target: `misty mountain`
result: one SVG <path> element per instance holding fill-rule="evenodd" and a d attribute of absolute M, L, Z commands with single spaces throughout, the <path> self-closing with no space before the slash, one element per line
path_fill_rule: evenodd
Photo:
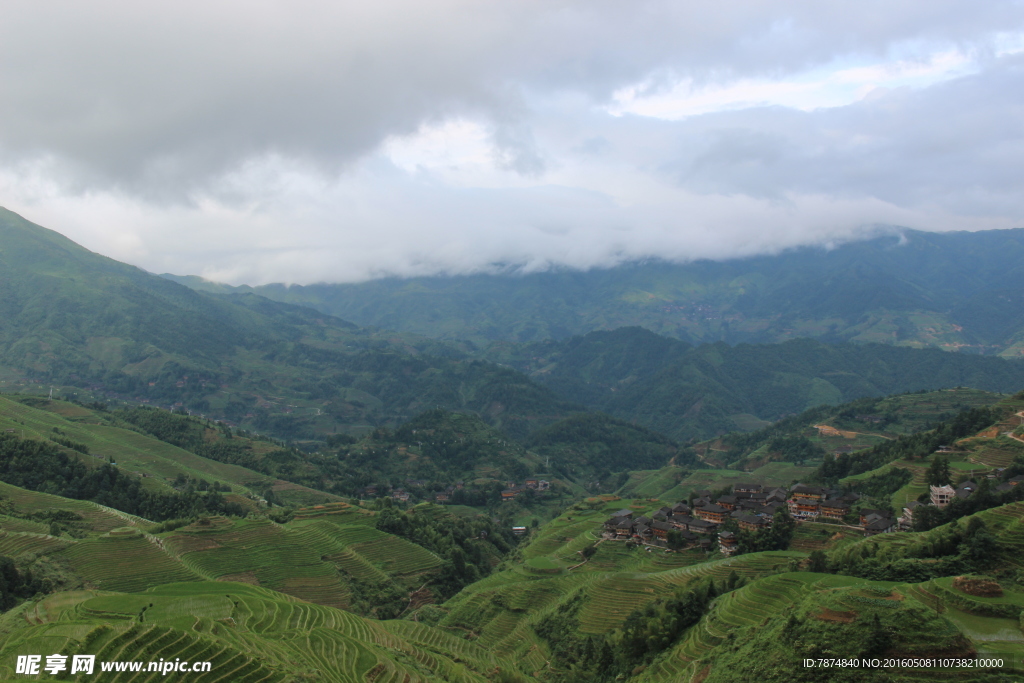
<path fill-rule="evenodd" d="M 828 249 L 807 247 L 755 258 L 675 264 L 654 261 L 583 272 L 563 270 L 540 273 L 380 279 L 359 284 L 272 285 L 232 288 L 189 277 L 165 276 L 199 289 L 224 292 L 249 290 L 271 299 L 304 305 L 357 323 L 447 339 L 468 339 L 482 345 L 495 340 L 531 341 L 553 339 L 634 325 L 689 342 L 768 343 L 809 336 L 829 341 L 871 342 L 1017 355 L 1024 340 L 1024 320 L 1003 300 L 1024 297 L 1024 229 L 971 232 L 930 233 L 911 230 Z"/>

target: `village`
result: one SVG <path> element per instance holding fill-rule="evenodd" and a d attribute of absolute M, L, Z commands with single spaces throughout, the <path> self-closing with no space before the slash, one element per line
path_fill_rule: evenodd
<path fill-rule="evenodd" d="M 625 541 L 651 547 L 679 550 L 696 547 L 709 551 L 716 540 L 721 554 L 729 556 L 736 552 L 738 540 L 735 532 L 718 529 L 732 518 L 740 530 L 752 532 L 770 528 L 777 510 L 784 508 L 795 522 L 826 522 L 870 536 L 912 530 L 914 512 L 927 505 L 943 508 L 956 498 L 967 498 L 978 490 L 978 484 L 969 480 L 954 486 L 929 486 L 929 502 L 910 501 L 898 518 L 888 509 L 877 509 L 854 505 L 863 498 L 857 493 L 800 484 L 788 488 L 736 483 L 729 494 L 715 496 L 708 490 L 696 491 L 688 502 L 662 507 L 649 516 L 636 516 L 631 509 L 620 510 L 603 523 L 604 540 Z M 1003 492 L 1024 481 L 1024 476 L 1017 476 L 995 488 Z"/>
<path fill-rule="evenodd" d="M 548 491 L 551 487 L 551 482 L 534 477 L 529 477 L 521 484 L 515 481 L 504 481 L 505 488 L 500 492 L 501 501 L 506 502 L 514 500 L 522 494 L 528 491 Z M 394 502 L 409 502 L 415 495 L 408 489 L 423 489 L 428 487 L 428 481 L 410 478 L 404 481 L 407 487 L 398 487 L 391 489 L 390 496 Z M 442 504 L 451 502 L 455 492 L 465 488 L 465 482 L 460 480 L 445 487 L 441 490 L 428 493 L 417 497 L 427 499 Z M 360 489 L 359 495 L 365 497 L 375 497 L 389 487 L 385 486 L 371 485 Z"/>

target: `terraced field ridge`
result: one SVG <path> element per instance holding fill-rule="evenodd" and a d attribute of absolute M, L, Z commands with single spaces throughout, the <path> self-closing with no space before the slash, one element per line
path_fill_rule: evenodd
<path fill-rule="evenodd" d="M 20 400 L 0 395 L 0 430 L 11 431 L 19 437 L 51 442 L 60 445 L 57 439 L 81 445 L 88 449 L 88 455 L 62 446 L 67 454 L 80 459 L 88 466 L 97 466 L 106 462 L 114 462 L 122 471 L 141 477 L 143 487 L 153 490 L 170 490 L 170 483 L 180 475 L 193 479 L 219 483 L 229 486 L 239 502 L 247 502 L 250 496 L 260 496 L 267 487 L 274 487 L 276 495 L 285 503 L 301 505 L 341 500 L 336 496 L 296 484 L 280 481 L 241 466 L 217 462 L 134 430 L 110 413 L 95 411 L 64 401 L 24 397 Z"/>
<path fill-rule="evenodd" d="M 339 502 L 299 509 L 292 521 L 282 525 L 263 517 L 245 518 L 205 517 L 171 531 L 150 534 L 151 522 L 94 504 L 26 490 L 0 483 L 0 497 L 16 515 L 0 515 L 0 554 L 28 564 L 42 556 L 62 566 L 63 578 L 69 586 L 134 593 L 169 583 L 206 580 L 237 581 L 270 588 L 296 598 L 331 607 L 344 608 L 350 604 L 352 580 L 374 583 L 393 582 L 411 591 L 428 582 L 441 566 L 441 559 L 413 542 L 376 530 L 374 512 Z M 25 515 L 63 510 L 80 518 L 69 524 L 74 534 L 50 535 L 49 525 L 27 519 Z"/>
<path fill-rule="evenodd" d="M 52 596 L 2 616 L 0 627 L 7 633 L 0 646 L 0 680 L 18 679 L 13 668 L 17 655 L 37 653 L 95 654 L 98 661 L 210 661 L 209 673 L 188 673 L 189 679 L 206 683 L 285 683 L 320 680 L 329 683 L 416 683 L 443 680 L 455 683 L 483 683 L 494 680 L 500 669 L 513 670 L 514 666 L 493 653 L 431 627 L 409 622 L 374 622 L 334 608 L 307 603 L 269 590 L 241 583 L 199 582 L 170 584 L 142 593 L 129 594 L 88 591 Z M 159 680 L 159 675 L 143 671 L 139 673 L 76 675 L 69 680 L 135 682 Z"/>

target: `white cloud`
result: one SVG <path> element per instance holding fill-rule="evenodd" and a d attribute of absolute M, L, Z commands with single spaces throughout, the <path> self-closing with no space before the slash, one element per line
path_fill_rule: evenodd
<path fill-rule="evenodd" d="M 853 238 L 888 222 L 926 229 L 1005 227 L 1022 225 L 1022 37 L 1024 6 L 1000 1 L 968 6 L 948 0 L 925 3 L 754 1 L 730 8 L 713 2 L 539 0 L 352 3 L 182 3 L 147 6 L 110 0 L 86 4 L 7 4 L 0 15 L 0 202 L 103 253 L 158 271 L 189 272 L 237 282 L 303 282 L 563 264 L 581 268 L 644 257 L 725 257 Z"/>

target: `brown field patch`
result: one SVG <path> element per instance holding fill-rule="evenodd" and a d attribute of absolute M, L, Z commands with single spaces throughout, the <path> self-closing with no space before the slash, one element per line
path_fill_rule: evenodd
<path fill-rule="evenodd" d="M 172 551 L 179 555 L 222 547 L 220 543 L 208 537 L 188 534 L 180 534 L 166 538 L 165 543 Z"/>
<path fill-rule="evenodd" d="M 837 611 L 826 608 L 820 613 L 813 615 L 816 619 L 823 621 L 843 623 L 851 623 L 856 620 L 857 613 L 851 611 L 847 612 L 841 611 Z"/>
<path fill-rule="evenodd" d="M 253 571 L 249 571 L 243 572 L 223 575 L 217 578 L 218 581 L 246 583 L 255 586 L 259 586 L 260 582 Z"/>

